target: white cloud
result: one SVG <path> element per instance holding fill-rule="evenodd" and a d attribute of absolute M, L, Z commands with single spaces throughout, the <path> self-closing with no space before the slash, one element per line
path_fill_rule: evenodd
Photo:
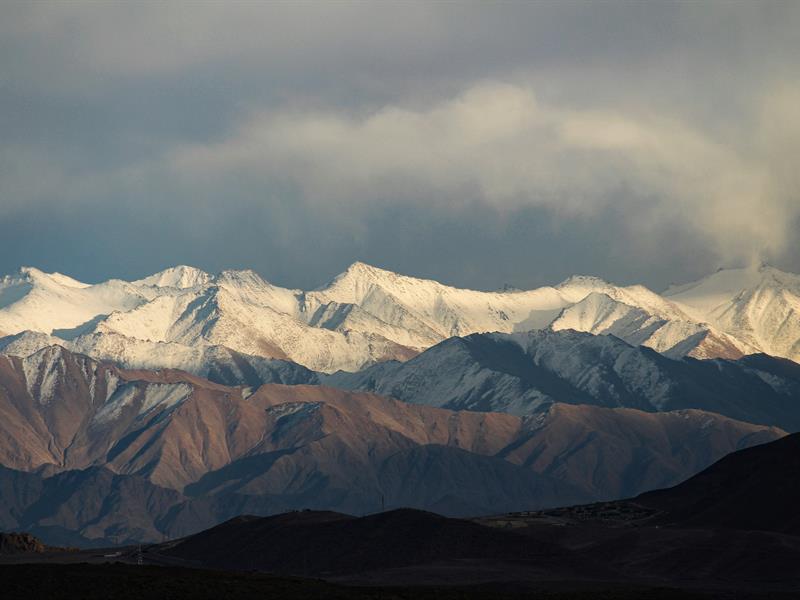
<path fill-rule="evenodd" d="M 543 205 L 566 215 L 593 215 L 613 204 L 631 208 L 630 228 L 657 228 L 659 219 L 678 220 L 708 238 L 718 252 L 729 259 L 752 258 L 753 254 L 780 252 L 786 242 L 789 220 L 800 210 L 796 196 L 772 165 L 776 143 L 781 145 L 780 156 L 798 148 L 798 138 L 768 127 L 776 109 L 792 113 L 778 118 L 778 123 L 797 118 L 797 104 L 774 97 L 767 98 L 765 114 L 757 120 L 751 139 L 760 140 L 750 148 L 738 148 L 674 118 L 644 114 L 626 114 L 605 110 L 574 110 L 540 103 L 529 87 L 486 82 L 423 110 L 390 105 L 366 115 L 290 110 L 267 111 L 251 116 L 228 138 L 212 145 L 184 145 L 171 155 L 172 165 L 187 179 L 213 180 L 223 174 L 244 174 L 267 182 L 296 185 L 308 201 L 338 207 L 385 201 L 420 200 L 458 205 L 476 199 L 504 211 L 528 204 Z"/>

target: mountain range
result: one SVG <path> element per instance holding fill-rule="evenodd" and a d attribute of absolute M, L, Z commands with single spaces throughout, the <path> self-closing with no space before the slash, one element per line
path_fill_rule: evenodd
<path fill-rule="evenodd" d="M 179 266 L 133 282 L 114 280 L 92 285 L 27 267 L 0 280 L 0 530 L 26 528 L 53 545 L 82 545 L 157 540 L 190 534 L 242 513 L 267 515 L 302 507 L 361 515 L 393 507 L 413 507 L 458 517 L 618 499 L 679 483 L 729 453 L 800 431 L 800 366 L 798 362 L 800 277 L 765 266 L 720 271 L 699 281 L 657 293 L 640 286 L 616 286 L 591 277 L 573 277 L 556 286 L 527 291 L 486 292 L 462 290 L 356 263 L 325 287 L 309 292 L 276 287 L 249 270 L 214 274 Z"/>
<path fill-rule="evenodd" d="M 41 534 L 50 543 L 75 545 L 119 539 L 151 541 L 190 533 L 241 513 L 270 514 L 296 508 L 325 508 L 359 515 L 385 507 L 410 506 L 452 515 L 474 515 L 618 498 L 677 483 L 731 451 L 782 437 L 783 429 L 748 423 L 702 410 L 660 412 L 555 403 L 529 417 L 492 412 L 455 411 L 403 402 L 372 394 L 339 390 L 325 386 L 264 384 L 255 391 L 246 386 L 228 387 L 177 370 L 131 371 L 53 346 L 26 358 L 0 356 L 0 474 L 0 495 L 5 508 L 0 517 L 0 528 L 22 528 Z"/>
<path fill-rule="evenodd" d="M 572 277 L 557 285 L 526 291 L 485 292 L 453 288 L 434 281 L 400 275 L 356 262 L 327 285 L 312 292 L 275 287 L 251 271 L 224 271 L 214 276 L 189 266 L 175 267 L 137 281 L 112 280 L 90 285 L 60 274 L 25 268 L 0 280 L 0 345 L 8 353 L 26 355 L 46 345 L 59 344 L 96 358 L 113 360 L 129 368 L 180 368 L 202 375 L 209 349 L 223 347 L 243 355 L 294 362 L 317 372 L 354 371 L 384 360 L 405 360 L 446 339 L 487 332 L 515 333 L 541 329 L 556 331 L 569 329 L 617 337 L 633 345 L 644 345 L 672 358 L 736 358 L 757 352 L 797 360 L 800 356 L 800 277 L 766 266 L 722 270 L 696 282 L 668 288 L 660 295 L 642 286 L 617 286 L 593 277 Z"/>
<path fill-rule="evenodd" d="M 319 377 L 324 384 L 348 389 L 366 390 L 411 402 L 460 410 L 507 412 L 514 414 L 532 414 L 555 402 L 656 411 L 693 408 L 709 411 L 750 422 L 779 426 L 792 432 L 800 429 L 800 364 L 759 354 L 738 359 L 670 359 L 644 346 L 633 346 L 614 336 L 600 336 L 569 330 L 555 332 L 545 330 L 515 334 L 479 334 L 446 340 L 406 362 L 390 361 L 374 365 L 356 373 L 341 372 Z"/>

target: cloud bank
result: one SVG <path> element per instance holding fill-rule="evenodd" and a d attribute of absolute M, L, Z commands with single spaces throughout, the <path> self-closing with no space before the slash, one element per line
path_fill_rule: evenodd
<path fill-rule="evenodd" d="M 800 7 L 795 3 L 619 3 L 421 3 L 182 3 L 7 2 L 0 7 L 0 238 L 4 240 L 0 272 L 28 263 L 90 279 L 143 274 L 182 261 L 205 268 L 250 267 L 281 284 L 312 287 L 356 259 L 461 285 L 490 288 L 508 281 L 520 286 L 550 283 L 575 272 L 594 273 L 623 283 L 641 281 L 657 288 L 704 274 L 709 269 L 763 259 L 800 272 L 800 196 L 797 169 L 800 140 L 800 76 L 796 63 Z"/>
<path fill-rule="evenodd" d="M 800 104 L 793 90 L 769 96 L 744 149 L 696 130 L 679 120 L 658 115 L 634 115 L 604 110 L 574 110 L 538 102 L 532 88 L 485 82 L 453 97 L 419 110 L 390 106 L 355 117 L 334 112 L 270 111 L 247 117 L 228 138 L 216 143 L 177 148 L 170 158 L 173 167 L 187 180 L 212 181 L 221 177 L 241 176 L 298 188 L 305 200 L 324 208 L 332 205 L 358 211 L 359 205 L 425 199 L 431 203 L 454 207 L 478 201 L 505 212 L 527 205 L 544 206 L 563 217 L 595 215 L 612 204 L 623 205 L 630 211 L 629 229 L 648 234 L 662 219 L 675 220 L 709 239 L 716 252 L 732 260 L 758 258 L 760 253 L 775 254 L 784 250 L 792 223 L 800 212 L 794 170 L 779 161 L 800 151 L 800 138 L 785 127 L 797 122 Z"/>

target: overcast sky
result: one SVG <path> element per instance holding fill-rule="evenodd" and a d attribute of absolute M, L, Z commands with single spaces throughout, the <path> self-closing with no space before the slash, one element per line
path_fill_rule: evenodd
<path fill-rule="evenodd" d="M 348 3 L 0 2 L 0 273 L 28 264 L 95 282 L 110 277 L 135 278 L 177 263 L 209 269 L 252 268 L 279 285 L 308 288 L 321 285 L 356 260 L 457 285 L 491 290 L 505 283 L 526 287 L 557 282 L 574 273 L 594 274 L 619 283 L 642 282 L 656 289 L 728 266 L 763 260 L 800 273 L 800 2 L 757 2 Z"/>

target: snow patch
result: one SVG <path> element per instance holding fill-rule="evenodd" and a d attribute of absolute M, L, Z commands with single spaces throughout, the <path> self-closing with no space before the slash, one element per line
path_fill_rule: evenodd
<path fill-rule="evenodd" d="M 143 403 L 140 409 L 140 414 L 144 414 L 156 408 L 160 408 L 168 410 L 176 406 L 185 400 L 192 392 L 192 386 L 184 383 L 178 384 L 148 384 L 145 390 Z"/>
<path fill-rule="evenodd" d="M 122 380 L 111 370 L 106 370 L 106 396 L 104 404 L 108 403 L 110 399 L 116 392 Z"/>
<path fill-rule="evenodd" d="M 61 348 L 55 347 L 49 347 L 39 351 L 23 360 L 23 370 L 28 392 L 42 405 L 48 405 L 54 398 L 57 385 L 65 369 L 63 354 Z"/>
<path fill-rule="evenodd" d="M 125 409 L 133 404 L 139 392 L 139 388 L 136 384 L 130 383 L 119 387 L 115 384 L 112 391 L 108 396 L 106 402 L 95 415 L 93 421 L 97 423 L 108 423 L 119 418 Z"/>
<path fill-rule="evenodd" d="M 321 402 L 287 402 L 267 408 L 266 412 L 278 420 L 293 415 L 306 416 L 311 414 L 318 410 L 321 405 Z"/>
<path fill-rule="evenodd" d="M 192 392 L 192 387 L 186 383 L 172 384 L 149 383 L 147 384 L 122 382 L 122 385 L 115 385 L 113 391 L 104 405 L 96 414 L 94 420 L 99 423 L 107 423 L 118 419 L 126 408 L 133 407 L 138 404 L 137 416 L 146 414 L 158 408 L 169 410 L 175 407 L 187 399 Z"/>

